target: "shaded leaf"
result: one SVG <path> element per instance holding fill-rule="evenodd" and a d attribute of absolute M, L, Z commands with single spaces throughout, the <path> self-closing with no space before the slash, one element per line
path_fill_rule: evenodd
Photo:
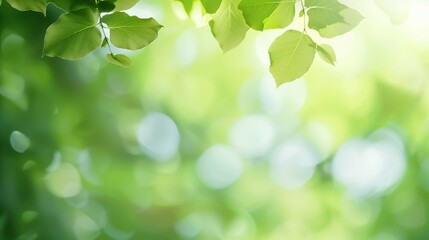
<path fill-rule="evenodd" d="M 158 32 L 162 27 L 156 20 L 152 18 L 144 19 L 139 18 L 135 16 L 130 16 L 123 12 L 116 12 L 111 14 L 103 16 L 102 21 L 107 24 L 110 30 L 110 37 L 111 43 L 117 47 L 131 50 L 135 50 L 140 49 L 148 45 L 157 38 Z"/>
<path fill-rule="evenodd" d="M 131 8 L 137 4 L 138 0 L 110 0 L 110 1 L 115 3 L 115 7 L 116 6 L 114 10 L 116 11 L 120 11 L 127 10 Z"/>
<path fill-rule="evenodd" d="M 309 36 L 301 32 L 294 30 L 289 30 L 276 39 L 271 46 L 269 50 L 270 59 L 271 63 L 270 70 L 275 79 L 278 87 L 279 86 L 284 83 L 292 81 L 304 75 L 308 71 L 312 64 L 316 51 L 315 44 Z"/>
<path fill-rule="evenodd" d="M 108 39 L 109 38 L 105 37 L 102 42 L 101 45 L 101 47 L 106 47 L 108 43 Z"/>
<path fill-rule="evenodd" d="M 43 13 L 44 15 L 46 14 L 46 10 L 47 0 L 7 0 L 8 3 L 14 8 L 21 11 L 27 11 L 29 10 Z"/>
<path fill-rule="evenodd" d="M 96 25 L 97 18 L 92 11 L 86 8 L 71 12 L 61 15 L 58 21 L 49 26 L 46 32 L 44 43 L 44 55 L 53 57 L 54 56 L 69 60 L 76 60 L 85 56 L 100 46 L 101 40 L 101 34 Z"/>
<path fill-rule="evenodd" d="M 216 39 L 224 52 L 227 52 L 241 43 L 245 37 L 246 33 L 249 29 L 246 23 L 244 18 L 238 8 L 238 0 L 223 0 L 218 10 L 209 23 L 213 35 Z"/>
<path fill-rule="evenodd" d="M 91 0 L 47 0 L 50 2 L 54 4 L 58 7 L 62 9 L 67 12 L 81 9 L 86 8 L 88 8 L 95 9 L 96 7 L 95 1 Z"/>
<path fill-rule="evenodd" d="M 335 65 L 336 60 L 336 56 L 334 51 L 332 47 L 326 44 L 320 44 L 322 45 L 317 45 L 317 51 L 319 55 L 323 60 L 332 65 Z"/>
<path fill-rule="evenodd" d="M 116 54 L 114 55 L 109 53 L 109 54 L 106 55 L 106 57 L 110 63 L 114 64 L 119 66 L 126 67 L 130 66 L 132 63 L 132 61 L 126 56 L 122 54 Z"/>
<path fill-rule="evenodd" d="M 223 0 L 201 0 L 201 2 L 203 6 L 207 13 L 215 13 L 219 8 L 222 1 Z"/>
<path fill-rule="evenodd" d="M 100 12 L 109 12 L 113 10 L 114 8 L 115 10 L 115 4 L 113 2 L 109 1 L 101 1 L 97 4 L 97 8 L 98 8 Z"/>

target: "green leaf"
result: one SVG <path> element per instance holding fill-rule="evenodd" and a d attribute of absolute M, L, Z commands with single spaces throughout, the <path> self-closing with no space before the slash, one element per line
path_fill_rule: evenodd
<path fill-rule="evenodd" d="M 137 4 L 138 0 L 114 0 L 116 1 L 111 0 L 110 1 L 115 3 L 115 7 L 116 6 L 114 10 L 116 11 L 120 11 L 127 10 L 131 8 Z"/>
<path fill-rule="evenodd" d="M 307 14 L 309 19 L 309 23 L 308 24 L 309 28 L 319 31 L 321 29 L 325 28 L 330 25 L 337 23 L 344 23 L 344 18 L 339 13 L 334 10 L 325 8 L 312 8 L 308 10 Z"/>
<path fill-rule="evenodd" d="M 269 52 L 271 63 L 270 70 L 275 79 L 278 87 L 279 86 L 284 83 L 292 81 L 304 75 L 308 71 L 312 64 L 316 51 L 315 44 L 309 36 L 301 32 L 294 30 L 289 30 L 276 39 L 270 47 Z"/>
<path fill-rule="evenodd" d="M 336 59 L 336 55 L 332 47 L 326 44 L 320 44 L 322 45 L 317 45 L 317 52 L 322 59 L 328 63 L 332 65 L 335 65 Z"/>
<path fill-rule="evenodd" d="M 126 56 L 122 54 L 118 54 L 114 55 L 109 53 L 109 54 L 106 55 L 106 57 L 110 63 L 114 64 L 119 66 L 126 67 L 130 66 L 132 63 L 132 61 Z"/>
<path fill-rule="evenodd" d="M 216 12 L 219 8 L 222 1 L 223 0 L 201 0 L 201 2 L 203 6 L 207 13 L 211 13 L 212 14 Z"/>
<path fill-rule="evenodd" d="M 299 13 L 299 17 L 303 17 L 305 13 L 305 11 L 303 8 Z"/>
<path fill-rule="evenodd" d="M 100 46 L 101 40 L 101 34 L 96 25 L 97 18 L 91 10 L 86 8 L 71 12 L 61 15 L 58 21 L 49 26 L 46 32 L 44 43 L 44 55 L 53 57 L 56 56 L 68 60 L 76 60 L 85 56 Z"/>
<path fill-rule="evenodd" d="M 175 1 L 180 1 L 182 4 L 185 10 L 188 15 L 191 13 L 193 6 L 193 0 L 177 0 Z"/>
<path fill-rule="evenodd" d="M 115 10 L 115 4 L 113 2 L 109 1 L 100 1 L 99 3 L 98 1 L 97 7 L 100 12 L 109 12 L 113 10 L 114 8 Z"/>
<path fill-rule="evenodd" d="M 93 0 L 48 0 L 48 1 L 53 3 L 54 4 L 58 7 L 62 9 L 67 12 L 80 9 L 87 8 L 95 9 L 96 7 L 95 1 Z"/>
<path fill-rule="evenodd" d="M 264 29 L 284 28 L 291 24 L 292 23 L 295 16 L 295 1 L 287 1 L 283 0 L 278 6 L 270 16 L 264 20 Z"/>
<path fill-rule="evenodd" d="M 47 0 L 7 0 L 8 3 L 14 8 L 20 11 L 27 11 L 29 10 L 44 13 L 42 14 L 46 15 L 46 10 Z"/>
<path fill-rule="evenodd" d="M 316 30 L 323 37 L 329 38 L 337 36 L 345 33 L 353 29 L 363 18 L 358 12 L 335 0 L 305 0 L 305 6 L 310 9 L 307 12 L 309 20 L 308 24 L 309 28 Z"/>
<path fill-rule="evenodd" d="M 152 18 L 146 19 L 141 19 L 135 16 L 130 16 L 123 12 L 116 12 L 108 15 L 105 15 L 102 19 L 102 21 L 107 24 L 110 30 L 110 39 L 112 43 L 117 47 L 131 50 L 135 50 L 140 49 L 148 45 L 157 38 L 158 32 L 162 27 L 156 20 Z"/>
<path fill-rule="evenodd" d="M 239 5 L 239 9 L 242 11 L 247 24 L 252 28 L 256 30 L 262 31 L 265 27 L 266 21 L 268 21 L 269 28 L 275 28 L 284 27 L 290 24 L 294 18 L 295 12 L 295 0 L 275 0 L 277 1 L 269 0 L 242 0 Z M 270 17 L 271 15 L 271 19 L 267 19 Z"/>
<path fill-rule="evenodd" d="M 246 23 L 244 18 L 238 8 L 238 4 L 239 0 L 223 0 L 218 10 L 209 23 L 213 35 L 216 39 L 224 52 L 227 52 L 241 43 L 245 37 L 246 33 L 249 29 Z"/>
<path fill-rule="evenodd" d="M 343 16 L 345 22 L 341 22 L 330 25 L 325 28 L 317 30 L 322 37 L 328 38 L 332 38 L 343 34 L 348 32 L 357 26 L 363 19 L 362 15 L 360 15 L 360 13 L 353 9 L 349 8 L 343 10 L 339 13 Z"/>
<path fill-rule="evenodd" d="M 108 44 L 108 39 L 109 38 L 105 37 L 102 42 L 101 45 L 101 47 L 106 47 Z"/>

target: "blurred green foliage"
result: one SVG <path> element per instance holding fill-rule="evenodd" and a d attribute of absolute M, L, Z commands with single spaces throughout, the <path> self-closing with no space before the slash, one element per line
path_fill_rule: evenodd
<path fill-rule="evenodd" d="M 268 70 L 269 60 L 266 55 L 269 45 L 281 32 L 275 30 L 260 34 L 251 31 L 242 45 L 226 54 L 222 53 L 197 7 L 187 16 L 181 5 L 167 1 L 144 0 L 128 14 L 156 18 L 164 27 L 156 41 L 142 51 L 130 54 L 134 64 L 126 69 L 111 64 L 103 59 L 107 50 L 101 49 L 77 62 L 41 56 L 45 30 L 62 12 L 49 4 L 45 18 L 42 13 L 16 11 L 3 1 L 0 9 L 0 239 L 376 239 L 429 239 L 428 201 L 429 181 L 429 98 L 427 81 L 429 73 L 429 34 L 428 1 L 413 0 L 385 16 L 384 1 L 344 1 L 367 17 L 355 31 L 328 42 L 336 46 L 338 62 L 335 68 L 317 59 L 305 78 L 277 87 Z M 390 23 L 399 10 L 410 12 L 398 26 Z"/>

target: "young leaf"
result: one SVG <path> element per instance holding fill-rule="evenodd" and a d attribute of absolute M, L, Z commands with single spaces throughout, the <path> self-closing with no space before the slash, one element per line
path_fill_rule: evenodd
<path fill-rule="evenodd" d="M 44 43 L 44 47 L 43 54 L 49 56 L 53 57 L 56 56 L 68 60 L 76 60 L 85 56 L 100 46 L 101 40 L 101 34 L 96 25 L 97 18 L 90 9 L 86 8 L 71 12 L 61 15 L 58 21 L 49 26 L 46 32 Z"/>
<path fill-rule="evenodd" d="M 100 12 L 109 12 L 113 10 L 114 8 L 115 10 L 115 4 L 113 2 L 109 1 L 100 1 L 99 3 L 98 1 L 97 7 Z"/>
<path fill-rule="evenodd" d="M 114 55 L 109 53 L 109 54 L 106 55 L 106 57 L 110 63 L 114 64 L 119 66 L 126 67 L 130 66 L 132 63 L 132 61 L 126 56 L 122 54 L 116 54 Z"/>
<path fill-rule="evenodd" d="M 238 4 L 239 0 L 223 0 L 218 10 L 209 23 L 213 36 L 215 37 L 223 51 L 226 52 L 230 50 L 240 44 L 243 40 L 249 28 L 246 24 L 245 20 L 238 8 Z"/>
<path fill-rule="evenodd" d="M 275 79 L 278 87 L 279 86 L 284 83 L 292 81 L 304 75 L 309 69 L 312 64 L 316 52 L 315 45 L 311 38 L 304 33 L 294 30 L 289 30 L 276 39 L 270 47 L 269 52 L 271 63 L 270 70 Z"/>
<path fill-rule="evenodd" d="M 222 0 L 201 0 L 201 2 L 203 6 L 207 13 L 211 13 L 212 14 L 216 12 L 220 6 Z"/>
<path fill-rule="evenodd" d="M 135 50 L 140 49 L 148 45 L 157 38 L 158 32 L 162 27 L 156 20 L 152 18 L 146 19 L 142 19 L 135 16 L 130 16 L 123 12 L 116 12 L 108 15 L 105 15 L 102 19 L 103 22 L 107 24 L 110 30 L 110 39 L 113 45 L 117 47 L 131 50 Z"/>
<path fill-rule="evenodd" d="M 322 45 L 317 45 L 317 51 L 319 55 L 323 60 L 332 65 L 335 65 L 336 60 L 336 56 L 334 51 L 332 47 L 326 44 L 320 44 Z"/>
<path fill-rule="evenodd" d="M 295 1 L 285 0 L 283 0 L 269 17 L 264 20 L 264 29 L 265 29 L 285 28 L 292 23 L 295 16 Z"/>
<path fill-rule="evenodd" d="M 345 33 L 349 31 L 355 27 L 362 20 L 362 16 L 356 11 L 340 3 L 336 0 L 305 0 L 305 6 L 310 9 L 306 12 L 309 18 L 308 27 L 315 30 L 323 37 L 329 38 L 337 36 Z"/>
<path fill-rule="evenodd" d="M 20 11 L 27 11 L 29 10 L 44 13 L 42 14 L 46 15 L 46 9 L 47 1 L 45 0 L 7 0 L 8 3 L 14 8 Z"/>

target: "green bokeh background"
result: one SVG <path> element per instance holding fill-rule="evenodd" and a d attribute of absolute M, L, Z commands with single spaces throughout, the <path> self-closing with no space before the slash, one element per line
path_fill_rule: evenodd
<path fill-rule="evenodd" d="M 16 11 L 3 1 L 0 11 L 0 239 L 291 239 L 372 239 L 376 240 L 429 239 L 429 85 L 429 1 L 415 0 L 394 2 L 348 0 L 343 2 L 360 11 L 366 18 L 355 30 L 343 36 L 327 40 L 318 39 L 317 32 L 309 32 L 313 38 L 331 44 L 337 52 L 338 64 L 333 67 L 316 58 L 312 68 L 303 78 L 277 88 L 270 74 L 267 50 L 270 43 L 283 31 L 249 32 L 245 41 L 237 48 L 224 55 L 210 32 L 206 19 L 196 7 L 188 18 L 178 2 L 141 0 L 129 13 L 143 17 L 155 17 L 164 26 L 157 40 L 145 49 L 134 53 L 115 50 L 130 55 L 134 63 L 129 69 L 110 65 L 104 57 L 107 49 L 101 49 L 76 62 L 41 56 L 45 29 L 62 13 L 50 4 L 45 18 L 41 13 Z M 179 134 L 178 149 L 161 161 L 138 140 L 139 128 L 149 116 L 161 116 L 173 123 Z M 200 169 L 197 164 L 212 146 L 230 149 L 242 167 L 237 180 L 218 190 L 204 180 L 204 175 L 218 174 L 221 179 L 229 178 L 229 169 Z M 352 158 L 358 158 L 358 168 L 345 163 L 343 172 L 355 174 L 352 181 L 363 184 L 357 189 L 339 179 L 333 163 L 341 148 L 354 141 L 369 143 L 380 141 L 388 145 L 381 150 L 382 165 L 373 165 L 375 160 L 357 150 L 348 154 Z M 303 183 L 295 187 L 280 183 L 273 176 L 273 160 L 280 147 L 296 142 L 300 148 L 289 160 L 299 166 L 305 153 L 314 153 L 317 162 L 294 173 L 286 167 L 283 174 Z M 233 130 L 246 119 L 259 119 L 267 126 L 260 136 L 252 133 L 261 126 L 251 124 L 237 135 Z M 169 128 L 157 128 L 157 124 L 146 127 L 147 131 L 155 133 L 153 143 L 176 145 L 164 141 L 163 134 L 172 134 Z M 386 187 L 379 187 L 378 183 L 390 178 L 389 172 L 397 165 L 400 173 Z M 378 166 L 374 179 L 367 177 Z M 260 154 L 252 156 L 252 149 L 260 149 Z M 269 144 L 262 144 L 264 138 L 269 138 Z M 290 28 L 301 29 L 299 23 Z"/>

